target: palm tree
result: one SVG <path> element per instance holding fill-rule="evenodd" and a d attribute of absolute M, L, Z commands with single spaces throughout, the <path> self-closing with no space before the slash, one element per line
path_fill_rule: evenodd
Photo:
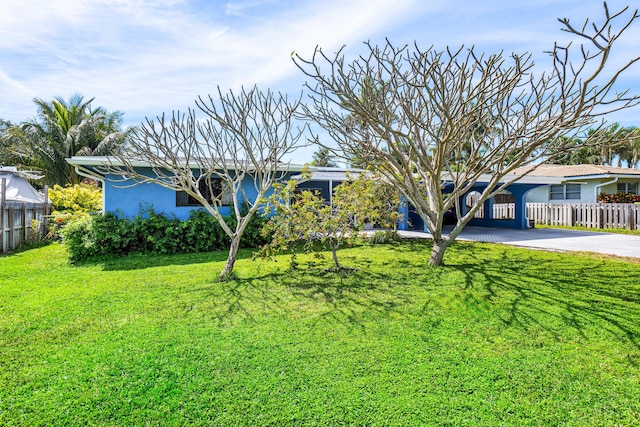
<path fill-rule="evenodd" d="M 632 127 L 624 128 L 625 132 L 624 139 L 618 151 L 618 166 L 622 166 L 622 161 L 626 162 L 628 167 L 633 168 L 637 168 L 640 161 L 640 128 Z"/>
<path fill-rule="evenodd" d="M 64 159 L 78 155 L 101 155 L 116 154 L 121 148 L 130 134 L 130 130 L 122 131 L 122 112 L 109 113 L 102 107 L 91 109 L 94 98 L 85 101 L 82 95 L 75 94 L 67 102 L 58 96 L 51 102 L 38 98 L 33 99 L 38 108 L 37 119 L 25 122 L 10 130 L 14 150 L 25 163 L 41 169 L 45 176 L 46 183 L 50 185 L 61 185 L 78 183 L 80 179 Z"/>
<path fill-rule="evenodd" d="M 1 119 L 0 120 L 0 166 L 12 163 L 11 147 L 10 142 L 7 136 L 7 132 L 12 126 L 11 122 Z"/>
<path fill-rule="evenodd" d="M 578 137 L 561 136 L 550 142 L 553 146 L 558 148 L 554 152 L 550 153 L 546 163 L 552 164 L 565 165 L 592 164 L 602 164 L 603 160 L 603 152 L 602 148 L 591 145 L 585 145 L 584 140 Z"/>
<path fill-rule="evenodd" d="M 313 159 L 311 163 L 309 163 L 313 166 L 324 167 L 335 167 L 338 165 L 334 161 L 334 157 L 330 151 L 327 147 L 320 147 L 317 151 L 313 153 Z"/>

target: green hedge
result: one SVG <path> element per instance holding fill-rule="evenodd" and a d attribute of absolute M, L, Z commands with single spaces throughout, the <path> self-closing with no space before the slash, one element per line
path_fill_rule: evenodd
<path fill-rule="evenodd" d="M 78 219 L 68 223 L 62 231 L 64 242 L 69 251 L 71 261 L 79 261 L 94 257 L 120 256 L 135 252 L 144 253 L 167 254 L 215 251 L 228 249 L 230 241 L 215 218 L 203 210 L 195 210 L 191 212 L 189 219 L 183 221 L 151 210 L 146 210 L 133 219 L 123 218 L 113 213 Z M 245 230 L 241 242 L 241 248 L 255 248 L 268 242 L 261 232 L 266 219 L 256 214 Z M 229 216 L 225 220 L 234 229 L 236 221 L 235 217 Z"/>

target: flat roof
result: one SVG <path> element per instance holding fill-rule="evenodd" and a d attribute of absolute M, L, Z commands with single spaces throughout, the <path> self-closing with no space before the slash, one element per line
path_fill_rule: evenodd
<path fill-rule="evenodd" d="M 65 159 L 71 166 L 96 166 L 101 167 L 116 166 L 114 167 L 124 166 L 124 163 L 120 161 L 117 157 L 109 156 L 73 156 L 73 157 Z M 281 162 L 279 165 L 279 170 L 286 171 L 298 172 L 303 170 L 304 166 L 299 164 Z M 152 167 L 150 161 L 139 159 L 129 161 L 133 167 Z M 236 164 L 242 163 L 242 161 L 238 161 L 226 160 L 227 166 L 232 170 Z M 189 166 L 195 168 L 199 167 L 199 163 L 193 160 L 189 162 Z"/>

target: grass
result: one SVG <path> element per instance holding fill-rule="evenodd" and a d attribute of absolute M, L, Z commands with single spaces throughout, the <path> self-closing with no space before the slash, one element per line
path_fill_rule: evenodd
<path fill-rule="evenodd" d="M 640 264 L 603 257 L 542 252 L 489 244 L 456 243 L 445 256 L 446 267 L 428 268 L 429 242 L 404 242 L 385 245 L 355 247 L 339 251 L 343 265 L 360 269 L 346 276 L 323 271 L 332 264 L 329 257 L 299 256 L 300 269 L 287 272 L 288 256 L 272 261 L 251 261 L 249 252 L 241 252 L 234 280 L 220 283 L 213 280 L 222 267 L 226 254 L 215 253 L 172 256 L 133 256 L 70 267 L 65 250 L 56 244 L 0 258 L 0 425 L 408 425 L 498 426 L 503 425 L 639 425 L 640 413 Z"/>
<path fill-rule="evenodd" d="M 605 228 L 601 229 L 584 227 L 578 226 L 556 226 L 537 224 L 534 226 L 537 228 L 555 228 L 572 230 L 587 231 L 609 233 L 623 234 L 632 235 L 636 235 L 640 236 L 640 230 L 630 230 L 622 228 Z"/>

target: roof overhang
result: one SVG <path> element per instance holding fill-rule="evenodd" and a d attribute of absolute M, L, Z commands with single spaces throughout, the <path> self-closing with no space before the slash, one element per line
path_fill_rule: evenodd
<path fill-rule="evenodd" d="M 291 177 L 301 183 L 309 181 L 346 181 L 350 178 L 366 172 L 362 170 L 352 170 L 335 168 L 327 169 L 312 169 L 310 173 L 305 176 L 301 175 L 294 175 Z M 566 179 L 562 177 L 534 176 L 525 175 L 519 177 L 515 175 L 508 175 L 499 181 L 498 185 L 502 185 L 506 182 L 513 181 L 513 184 L 546 185 L 562 184 Z M 491 174 L 482 174 L 475 182 L 480 185 L 491 181 L 493 177 Z M 453 179 L 449 174 L 443 177 L 443 183 L 452 183 Z"/>
<path fill-rule="evenodd" d="M 611 179 L 616 178 L 629 179 L 633 179 L 640 180 L 640 174 L 599 174 L 597 175 L 589 175 L 573 176 L 569 176 L 564 178 L 565 181 L 573 181 L 578 180 L 582 181 L 586 180 L 603 179 Z"/>
<path fill-rule="evenodd" d="M 507 175 L 497 183 L 501 185 L 507 182 L 511 182 L 511 180 L 513 184 L 522 184 L 545 185 L 552 185 L 559 184 L 563 183 L 566 179 L 562 177 L 539 176 L 523 175 L 525 176 L 511 175 Z M 475 183 L 486 183 L 490 182 L 493 177 L 491 174 L 481 174 Z"/>
<path fill-rule="evenodd" d="M 106 156 L 73 156 L 73 157 L 65 159 L 70 165 L 75 166 L 94 167 L 96 168 L 123 167 L 126 165 L 116 157 Z M 278 170 L 282 172 L 300 172 L 304 169 L 304 165 L 289 163 L 280 163 Z M 129 165 L 133 167 L 146 168 L 150 168 L 155 167 L 149 161 L 143 160 L 130 160 Z M 198 169 L 201 167 L 201 163 L 194 161 L 189 161 L 189 168 Z M 231 170 L 237 169 L 233 162 L 227 162 L 227 168 Z"/>

